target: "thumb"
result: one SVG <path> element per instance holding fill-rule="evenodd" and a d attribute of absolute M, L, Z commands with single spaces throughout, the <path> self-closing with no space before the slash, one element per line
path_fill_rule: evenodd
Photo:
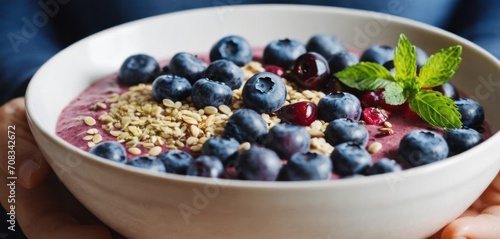
<path fill-rule="evenodd" d="M 34 139 L 27 121 L 24 98 L 20 97 L 10 101 L 0 107 L 0 136 L 0 147 L 8 152 L 0 154 L 0 167 L 3 171 L 5 175 L 12 176 L 17 176 L 19 184 L 25 188 L 33 188 L 40 184 L 50 172 L 50 168 L 48 164 L 45 160 Z"/>

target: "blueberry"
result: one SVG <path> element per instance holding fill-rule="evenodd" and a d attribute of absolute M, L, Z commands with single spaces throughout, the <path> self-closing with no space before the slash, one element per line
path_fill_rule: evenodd
<path fill-rule="evenodd" d="M 93 154 L 100 157 L 116 162 L 121 163 L 125 163 L 127 160 L 127 154 L 125 149 L 122 144 L 119 143 L 114 141 L 106 141 L 98 144 L 91 148 L 90 147 L 89 153 Z"/>
<path fill-rule="evenodd" d="M 187 170 L 186 174 L 192 176 L 206 177 L 213 178 L 222 178 L 224 171 L 224 167 L 222 163 L 218 158 L 213 156 L 202 155 L 198 157 L 193 161 L 192 161 Z"/>
<path fill-rule="evenodd" d="M 142 83 L 151 83 L 160 72 L 160 68 L 158 63 L 155 59 L 148 55 L 142 54 L 137 54 L 129 57 L 123 62 L 119 70 L 119 74 L 118 79 L 119 83 L 123 84 L 128 86 L 135 85 Z"/>
<path fill-rule="evenodd" d="M 346 50 L 335 53 L 327 59 L 330 70 L 331 73 L 334 74 L 343 70 L 349 67 L 358 63 L 359 63 L 359 57 L 355 54 Z"/>
<path fill-rule="evenodd" d="M 205 73 L 205 77 L 211 80 L 221 82 L 229 86 L 232 90 L 240 88 L 244 81 L 244 74 L 241 68 L 236 65 L 236 64 L 232 62 L 227 60 L 222 59 L 213 62 L 209 65 Z"/>
<path fill-rule="evenodd" d="M 157 102 L 161 102 L 165 99 L 169 99 L 175 102 L 177 101 L 181 101 L 187 98 L 191 93 L 192 86 L 186 78 L 174 75 L 167 74 L 169 75 L 162 75 L 157 77 L 154 81 L 152 85 L 152 96 Z"/>
<path fill-rule="evenodd" d="M 251 46 L 247 40 L 239 36 L 228 36 L 223 38 L 216 43 L 211 49 L 210 54 L 210 60 L 215 61 L 221 59 L 225 59 L 233 62 L 239 66 L 243 66 L 250 62 L 252 58 L 253 54 Z"/>
<path fill-rule="evenodd" d="M 306 44 L 306 50 L 310 52 L 314 52 L 318 53 L 327 59 L 331 57 L 334 54 L 341 51 L 345 50 L 345 49 L 342 42 L 334 35 L 322 34 L 318 34 L 311 37 Z"/>
<path fill-rule="evenodd" d="M 484 120 L 484 110 L 482 106 L 477 102 L 471 99 L 467 98 L 461 98 L 459 99 L 454 101 L 461 115 L 461 119 L 463 126 L 472 128 L 477 129 L 481 128 L 482 125 Z"/>
<path fill-rule="evenodd" d="M 448 157 L 456 155 L 474 147 L 482 142 L 482 137 L 480 133 L 475 130 L 471 128 L 464 127 L 460 129 L 451 129 L 445 132 L 444 136 L 443 136 L 448 145 L 449 151 Z"/>
<path fill-rule="evenodd" d="M 230 161 L 235 159 L 237 155 L 240 144 L 237 140 L 233 138 L 217 137 L 210 137 L 203 145 L 201 150 L 201 154 L 203 155 L 216 156 L 224 165 Z"/>
<path fill-rule="evenodd" d="M 217 107 L 221 105 L 228 105 L 231 101 L 233 92 L 228 86 L 220 82 L 209 80 L 205 78 L 199 80 L 192 86 L 191 96 L 192 102 L 197 109 L 202 109 L 207 106 L 212 106 Z"/>
<path fill-rule="evenodd" d="M 395 68 L 394 61 L 392 60 L 390 60 L 388 61 L 381 65 L 388 70 L 394 75 L 395 73 Z"/>
<path fill-rule="evenodd" d="M 286 180 L 290 181 L 313 180 L 326 180 L 330 179 L 331 174 L 332 170 L 332 163 L 328 156 L 321 154 L 309 152 L 307 153 L 296 153 L 291 156 L 287 163 L 283 168 Z"/>
<path fill-rule="evenodd" d="M 236 168 L 238 175 L 239 179 L 250 180 L 273 181 L 277 179 L 279 173 L 282 166 L 281 160 L 277 154 L 273 151 L 269 149 L 253 144 L 250 149 L 239 153 L 237 158 L 236 164 L 237 162 Z"/>
<path fill-rule="evenodd" d="M 381 65 L 388 61 L 393 60 L 394 58 L 394 50 L 392 47 L 381 45 L 375 45 L 366 49 L 362 54 L 360 58 L 360 62 L 373 62 Z"/>
<path fill-rule="evenodd" d="M 167 173 L 171 173 L 185 175 L 187 170 L 187 169 L 193 160 L 192 156 L 186 152 L 180 150 L 176 150 L 172 149 L 165 152 L 157 156 L 163 163 L 165 165 L 165 169 Z"/>
<path fill-rule="evenodd" d="M 444 95 L 451 99 L 455 100 L 459 99 L 459 93 L 457 89 L 452 83 L 448 82 L 447 82 L 443 84 L 435 87 L 432 89 L 435 91 L 441 92 Z"/>
<path fill-rule="evenodd" d="M 416 47 L 416 58 L 417 68 L 420 69 L 425 63 L 428 59 L 429 57 L 427 53 L 422 49 L 418 47 Z"/>
<path fill-rule="evenodd" d="M 168 68 L 168 73 L 176 75 L 186 78 L 192 85 L 199 79 L 204 77 L 205 71 L 207 68 L 207 64 L 200 59 L 195 55 L 185 52 L 179 52 L 173 56 L 169 63 Z"/>
<path fill-rule="evenodd" d="M 262 143 L 267 147 L 275 151 L 281 159 L 289 159 L 293 154 L 298 153 L 305 153 L 309 151 L 310 147 L 310 135 L 305 127 L 286 123 L 284 124 L 278 124 L 272 127 L 269 131 L 263 138 Z"/>
<path fill-rule="evenodd" d="M 140 168 L 146 169 L 151 171 L 160 172 L 166 172 L 165 166 L 162 162 L 161 160 L 156 157 L 150 156 L 137 156 L 128 161 L 126 164 L 129 165 Z"/>
<path fill-rule="evenodd" d="M 241 143 L 248 142 L 252 143 L 257 141 L 257 140 L 268 132 L 267 124 L 260 114 L 255 111 L 251 109 L 244 108 L 238 110 L 231 115 L 227 121 L 226 125 L 224 129 L 224 137 L 231 137 L 235 139 Z"/>
<path fill-rule="evenodd" d="M 341 176 L 340 179 L 356 178 L 366 177 L 364 176 L 366 175 L 360 174 L 351 174 L 353 175 L 349 175 Z"/>
<path fill-rule="evenodd" d="M 318 107 L 318 118 L 327 122 L 329 122 L 339 118 L 346 118 L 354 120 L 356 122 L 358 122 L 361 116 L 362 109 L 361 104 L 358 98 L 352 94 L 345 92 L 337 92 L 339 91 L 328 94 L 319 100 Z"/>
<path fill-rule="evenodd" d="M 446 158 L 448 154 L 449 149 L 445 140 L 442 136 L 436 133 L 430 131 L 418 130 L 414 130 L 409 133 L 403 137 L 400 143 L 398 151 L 398 157 L 401 163 L 405 166 L 409 168 L 423 165 L 438 161 Z"/>
<path fill-rule="evenodd" d="M 284 38 L 286 39 L 281 39 L 275 40 L 271 42 L 264 48 L 263 55 L 263 63 L 266 65 L 276 65 L 286 70 L 291 69 L 293 65 L 295 60 L 301 55 L 307 51 L 305 47 L 299 40 Z"/>
<path fill-rule="evenodd" d="M 333 165 L 333 172 L 341 176 L 344 176 L 356 174 L 360 174 L 364 173 L 366 169 L 370 167 L 372 158 L 366 149 L 358 144 L 350 142 L 346 142 L 335 146 L 335 148 L 330 157 L 332 161 Z"/>
<path fill-rule="evenodd" d="M 287 96 L 287 92 L 286 87 L 280 77 L 272 73 L 266 72 L 262 72 L 256 74 L 249 79 L 245 84 L 243 88 L 242 93 L 243 100 L 245 107 L 251 108 L 259 113 L 272 113 L 276 111 L 282 107 L 285 101 Z"/>
<path fill-rule="evenodd" d="M 382 174 L 392 172 L 397 172 L 402 170 L 402 167 L 394 160 L 386 158 L 382 158 L 379 160 L 370 167 L 367 171 L 367 175 L 371 175 Z"/>
<path fill-rule="evenodd" d="M 351 142 L 358 144 L 364 147 L 368 141 L 368 130 L 362 125 L 350 119 L 343 118 L 339 118 L 332 121 L 328 124 L 324 132 L 325 136 L 325 140 L 333 146 L 340 144 L 340 143 Z"/>

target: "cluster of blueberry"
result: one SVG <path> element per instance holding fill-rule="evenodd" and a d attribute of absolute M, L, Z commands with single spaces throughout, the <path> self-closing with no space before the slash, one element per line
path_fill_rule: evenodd
<path fill-rule="evenodd" d="M 119 72 L 119 83 L 127 85 L 151 82 L 153 98 L 160 103 L 163 99 L 182 101 L 190 97 L 193 105 L 199 109 L 210 106 L 230 105 L 234 90 L 242 88 L 242 95 L 245 108 L 236 111 L 229 118 L 225 126 L 223 135 L 209 138 L 202 147 L 201 156 L 194 158 L 188 153 L 178 150 L 169 150 L 155 157 L 141 156 L 128 160 L 123 146 L 116 142 L 103 142 L 90 149 L 90 153 L 118 162 L 155 171 L 216 178 L 228 177 L 228 168 L 234 169 L 234 176 L 239 179 L 272 181 L 277 180 L 328 180 L 332 172 L 342 177 L 377 174 L 402 170 L 401 166 L 394 160 L 383 158 L 373 165 L 371 156 L 366 149 L 369 135 L 367 129 L 359 122 L 362 116 L 365 123 L 378 125 L 386 121 L 388 112 L 401 112 L 411 114 L 408 105 L 394 106 L 385 103 L 382 90 L 359 92 L 336 81 L 333 74 L 361 61 L 375 62 L 393 70 L 394 49 L 386 46 L 373 46 L 365 50 L 360 57 L 344 48 L 340 40 L 330 35 L 314 35 L 305 45 L 295 39 L 281 39 L 273 41 L 264 48 L 262 59 L 266 72 L 257 73 L 245 82 L 241 68 L 253 59 L 252 47 L 244 38 L 237 36 L 228 36 L 217 42 L 210 51 L 210 65 L 204 62 L 194 55 L 184 52 L 175 54 L 163 71 L 152 57 L 141 54 L 132 56 L 125 60 Z M 406 167 L 414 167 L 433 162 L 464 151 L 482 142 L 481 134 L 474 130 L 483 125 L 484 115 L 482 107 L 475 101 L 465 98 L 458 99 L 456 90 L 449 82 L 437 89 L 456 100 L 465 128 L 449 130 L 442 136 L 433 132 L 420 130 L 411 132 L 402 139 L 399 149 L 399 161 Z M 317 119 L 329 122 L 324 132 L 325 140 L 336 148 L 330 156 L 310 152 L 311 137 L 305 127 Z M 303 89 L 324 91 L 327 95 L 321 99 L 317 105 L 311 102 L 299 102 L 283 106 L 288 96 L 286 86 L 281 76 Z M 284 122 L 269 129 L 261 114 L 275 114 Z M 417 65 L 421 66 L 427 59 L 426 52 L 417 49 Z M 250 148 L 241 151 L 241 143 L 250 142 Z"/>

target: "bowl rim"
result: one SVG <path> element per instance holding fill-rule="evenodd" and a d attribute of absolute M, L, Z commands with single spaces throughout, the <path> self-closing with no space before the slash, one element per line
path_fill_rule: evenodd
<path fill-rule="evenodd" d="M 406 18 L 385 13 L 363 10 L 330 6 L 322 6 L 306 4 L 244 4 L 240 5 L 234 5 L 198 8 L 157 15 L 135 20 L 117 25 L 92 34 L 66 47 L 46 61 L 36 72 L 29 84 L 26 93 L 26 113 L 29 121 L 31 121 L 30 127 L 35 127 L 47 138 L 57 145 L 59 145 L 70 153 L 76 154 L 82 158 L 89 159 L 94 166 L 101 166 L 114 168 L 135 177 L 143 177 L 181 183 L 188 183 L 198 185 L 224 185 L 224 187 L 260 189 L 298 189 L 302 190 L 306 188 L 312 189 L 317 188 L 333 187 L 337 188 L 357 186 L 371 184 L 376 184 L 382 181 L 386 182 L 386 177 L 398 174 L 418 175 L 422 176 L 434 172 L 444 170 L 451 165 L 458 164 L 470 159 L 470 155 L 480 151 L 487 147 L 494 147 L 495 143 L 500 141 L 500 135 L 497 130 L 492 136 L 477 146 L 463 153 L 430 164 L 408 169 L 398 172 L 336 180 L 308 181 L 258 181 L 227 179 L 216 179 L 190 176 L 155 172 L 116 163 L 91 154 L 74 146 L 46 129 L 33 111 L 36 106 L 35 100 L 32 96 L 35 89 L 35 83 L 40 81 L 39 72 L 46 69 L 52 67 L 52 62 L 59 58 L 61 54 L 69 49 L 74 48 L 104 34 L 110 34 L 119 29 L 158 20 L 163 18 L 181 14 L 195 14 L 199 12 L 209 11 L 215 8 L 230 8 L 234 11 L 246 11 L 263 9 L 280 10 L 284 9 L 309 12 L 324 12 L 334 14 L 344 13 L 365 18 L 370 13 L 377 13 L 377 17 L 390 16 L 391 22 L 423 29 L 432 33 L 445 36 L 466 45 L 485 58 L 496 63 L 500 70 L 500 61 L 484 49 L 466 39 L 455 34 L 431 25 Z"/>

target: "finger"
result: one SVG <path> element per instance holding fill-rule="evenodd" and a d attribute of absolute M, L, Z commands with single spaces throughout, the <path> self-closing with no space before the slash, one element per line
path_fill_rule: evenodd
<path fill-rule="evenodd" d="M 27 121 L 24 102 L 24 98 L 16 98 L 3 105 L 0 109 L 0 147 L 14 152 L 12 154 L 5 152 L 0 155 L 0 167 L 6 175 L 17 176 L 19 185 L 26 188 L 33 188 L 43 181 L 50 171 L 48 163 L 46 162 L 33 137 Z M 13 138 L 7 138 L 9 134 Z M 11 148 L 7 147 L 11 144 Z"/>
<path fill-rule="evenodd" d="M 463 214 L 459 216 L 459 218 L 466 217 L 476 216 L 480 213 L 478 211 L 472 208 L 468 208 Z M 427 239 L 440 239 L 442 234 L 443 234 L 444 228 L 441 229 L 430 237 Z"/>
<path fill-rule="evenodd" d="M 442 236 L 443 239 L 467 238 L 470 239 L 495 239 L 500 238 L 500 205 L 498 206 L 492 206 L 486 209 L 480 214 L 476 216 L 472 216 L 464 217 L 458 219 L 449 224 L 444 230 Z"/>
<path fill-rule="evenodd" d="M 28 238 L 33 239 L 65 239 L 69 238 L 78 239 L 90 238 L 101 239 L 111 239 L 111 233 L 105 226 L 99 225 L 83 225 L 65 210 L 64 205 L 61 200 L 58 190 L 60 183 L 52 173 L 51 176 L 40 185 L 33 189 L 16 188 L 16 199 L 15 206 L 17 219 L 20 226 Z"/>
<path fill-rule="evenodd" d="M 477 200 L 475 201 L 471 207 L 472 208 L 480 212 L 493 205 L 500 205 L 500 172 L 496 177 Z"/>

